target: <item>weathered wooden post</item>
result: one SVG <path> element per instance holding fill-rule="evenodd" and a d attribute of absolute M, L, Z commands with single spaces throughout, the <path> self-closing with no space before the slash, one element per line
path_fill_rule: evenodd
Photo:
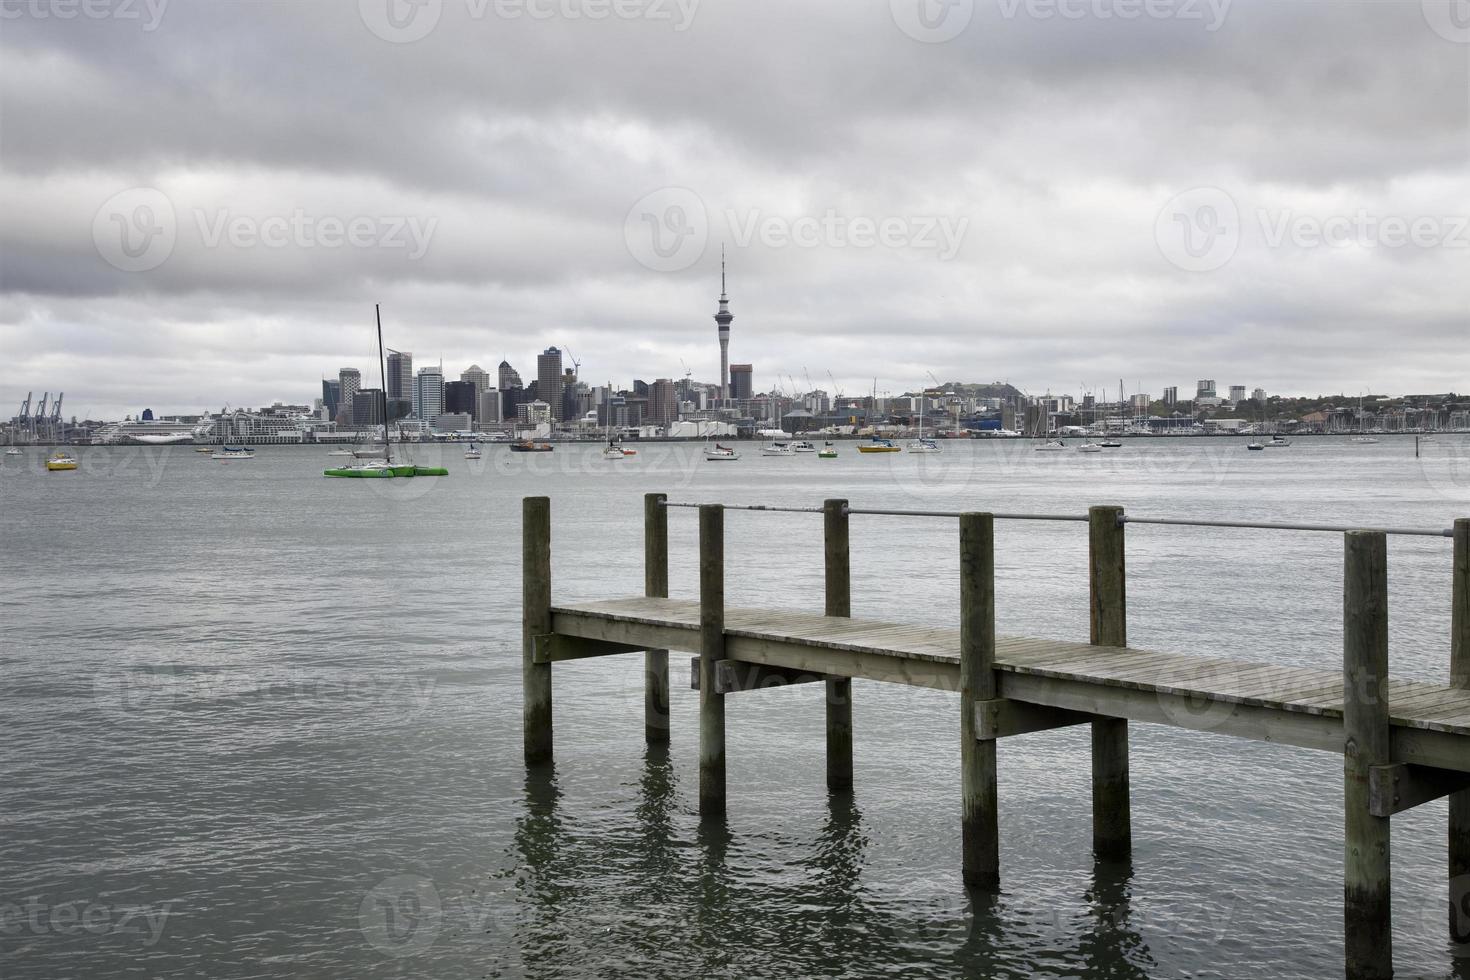
<path fill-rule="evenodd" d="M 1449 795 L 1449 876 L 1451 883 L 1450 940 L 1457 946 L 1470 946 L 1470 855 L 1470 789 Z M 1453 531 L 1453 581 L 1450 686 L 1470 689 L 1470 517 L 1455 520 Z"/>
<path fill-rule="evenodd" d="M 1097 859 L 1107 861 L 1127 860 L 1131 853 L 1131 830 L 1127 719 L 1110 719 L 1092 723 L 1093 851 Z M 1093 506 L 1089 511 L 1090 643 L 1118 647 L 1126 646 L 1126 592 L 1123 508 L 1114 506 Z"/>
<path fill-rule="evenodd" d="M 551 634 L 551 606 L 550 499 L 544 496 L 523 498 L 523 747 L 525 763 L 534 765 L 551 761 L 553 752 L 552 689 L 552 663 L 535 663 L 534 655 L 538 638 Z"/>
<path fill-rule="evenodd" d="M 1345 534 L 1343 638 L 1344 666 L 1345 857 L 1344 910 L 1346 974 L 1349 980 L 1385 980 L 1392 976 L 1392 942 L 1390 888 L 1390 819 L 1370 813 L 1369 781 L 1371 767 L 1391 763 L 1388 693 L 1388 633 L 1386 535 L 1380 531 L 1352 531 Z"/>
<path fill-rule="evenodd" d="M 832 792 L 849 792 L 853 786 L 852 706 L 851 696 L 852 684 L 851 678 L 828 678 L 825 682 L 826 703 L 827 787 Z M 847 617 L 851 615 L 850 586 L 849 517 L 845 498 L 824 500 L 825 616 Z"/>
<path fill-rule="evenodd" d="M 718 662 L 724 658 L 724 564 L 723 505 L 705 504 L 699 506 L 700 585 L 700 714 L 699 809 L 702 817 L 724 817 L 726 797 L 725 718 L 724 695 L 717 692 L 716 669 Z"/>
<path fill-rule="evenodd" d="M 645 597 L 668 598 L 668 535 L 666 494 L 650 493 L 644 497 L 645 563 Z M 645 736 L 648 743 L 667 743 L 670 735 L 668 650 L 652 649 L 644 652 L 644 682 Z"/>
<path fill-rule="evenodd" d="M 998 805 L 996 739 L 978 740 L 975 714 L 977 702 L 996 699 L 994 589 L 993 516 L 985 513 L 964 513 L 960 518 L 960 673 L 961 751 L 963 810 L 962 827 L 962 878 L 968 887 L 988 891 L 999 891 Z"/>

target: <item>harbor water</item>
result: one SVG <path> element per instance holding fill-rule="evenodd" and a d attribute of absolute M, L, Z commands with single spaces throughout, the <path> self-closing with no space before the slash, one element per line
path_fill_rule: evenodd
<path fill-rule="evenodd" d="M 855 681 L 855 793 L 831 798 L 824 787 L 822 686 L 734 696 L 728 702 L 729 818 L 721 827 L 697 820 L 697 716 L 685 655 L 671 654 L 673 739 L 665 751 L 644 746 L 640 656 L 567 663 L 555 669 L 556 766 L 529 774 L 520 759 L 520 505 L 526 494 L 552 498 L 554 598 L 573 599 L 642 593 L 642 494 L 661 490 L 673 500 L 818 506 L 830 496 L 864 507 L 1078 514 L 1105 502 L 1141 516 L 1444 528 L 1470 513 L 1470 437 L 1441 435 L 1416 457 L 1412 436 L 1365 445 L 1328 437 L 1250 453 L 1241 439 L 1137 439 L 1101 454 L 1035 453 L 1031 441 L 945 442 L 941 455 L 860 455 L 845 442 L 837 459 L 763 457 L 748 443 L 738 463 L 706 463 L 697 444 L 645 444 L 629 459 L 606 461 L 595 444 L 521 455 L 493 445 L 476 461 L 455 446 L 416 448 L 417 462 L 449 467 L 448 478 L 328 481 L 322 447 L 260 447 L 253 460 L 220 462 L 185 447 L 79 448 L 77 472 L 46 473 L 40 448 L 0 463 L 0 719 L 0 977 L 105 977 L 947 977 L 1218 978 L 1342 975 L 1342 759 L 1337 755 L 1135 723 L 1131 730 L 1134 858 L 1130 869 L 1094 865 L 1090 853 L 1090 749 L 1085 728 L 1009 738 L 999 748 L 1002 893 L 973 899 L 960 885 L 958 696 Z M 1341 667 L 1342 543 L 1340 534 L 1130 525 L 1127 530 L 1129 640 L 1134 646 L 1331 670 Z M 952 626 L 959 622 L 956 521 L 854 515 L 852 523 L 853 615 Z M 1087 639 L 1087 525 L 1003 520 L 996 528 L 997 620 L 1001 634 Z M 1445 805 L 1441 800 L 1393 818 L 1394 960 L 1402 977 L 1470 978 L 1445 929 Z M 725 515 L 728 604 L 822 608 L 821 516 L 814 514 L 732 512 Z M 1449 666 L 1450 542 L 1443 537 L 1389 538 L 1391 670 L 1397 677 L 1443 683 Z M 697 596 L 696 515 L 670 511 L 671 595 Z"/>

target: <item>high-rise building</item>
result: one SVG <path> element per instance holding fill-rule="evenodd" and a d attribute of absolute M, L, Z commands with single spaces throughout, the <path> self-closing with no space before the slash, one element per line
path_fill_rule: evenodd
<path fill-rule="evenodd" d="M 378 425 L 382 424 L 383 390 L 375 388 L 355 390 L 352 397 L 351 408 L 352 425 L 360 427 Z"/>
<path fill-rule="evenodd" d="M 1258 387 L 1252 391 L 1252 400 L 1262 404 L 1266 403 L 1267 395 L 1263 388 Z"/>
<path fill-rule="evenodd" d="M 341 383 L 335 380 L 322 379 L 322 403 L 325 413 L 325 417 L 330 420 L 336 418 L 340 401 Z"/>
<path fill-rule="evenodd" d="M 1216 385 L 1214 380 L 1198 380 L 1196 399 L 1212 398 L 1216 398 Z"/>
<path fill-rule="evenodd" d="M 1172 406 L 1176 404 L 1178 400 L 1177 393 L 1177 386 L 1164 387 L 1162 400 L 1167 405 Z"/>
<path fill-rule="evenodd" d="M 1246 389 L 1244 385 L 1232 385 L 1230 388 L 1230 400 L 1234 403 L 1246 400 Z"/>
<path fill-rule="evenodd" d="M 730 326 L 734 317 L 729 311 L 729 303 L 726 290 L 726 280 L 724 251 L 722 246 L 721 265 L 721 291 L 718 310 L 714 317 L 717 327 L 720 350 L 720 371 L 721 387 L 720 396 L 722 400 L 732 397 L 729 386 L 731 366 L 728 361 L 728 349 L 730 334 Z"/>
<path fill-rule="evenodd" d="M 498 368 L 498 388 L 503 391 L 524 387 L 520 374 L 506 361 L 502 360 Z"/>
<path fill-rule="evenodd" d="M 444 381 L 442 368 L 435 366 L 421 368 L 415 376 L 414 393 L 414 413 L 416 417 L 427 422 L 431 422 L 444 412 Z"/>
<path fill-rule="evenodd" d="M 389 349 L 386 361 L 386 391 L 389 400 L 407 400 L 412 402 L 413 388 L 412 353 L 396 351 Z"/>
<path fill-rule="evenodd" d="M 561 351 L 555 347 L 549 347 L 537 358 L 537 397 L 549 405 L 554 419 L 559 420 L 563 418 L 562 395 L 564 386 Z"/>
<path fill-rule="evenodd" d="M 489 374 L 476 364 L 473 364 L 462 372 L 460 380 L 472 383 L 476 386 L 476 399 L 479 393 L 491 387 Z"/>
<path fill-rule="evenodd" d="M 728 387 L 728 398 L 735 400 L 747 400 L 753 398 L 753 364 L 731 364 L 729 368 Z"/>
<path fill-rule="evenodd" d="M 443 391 L 443 413 L 458 413 L 473 417 L 477 408 L 477 394 L 476 385 L 469 381 L 451 381 L 444 384 Z"/>
<path fill-rule="evenodd" d="M 361 386 L 361 378 L 360 373 L 357 369 L 344 367 L 339 370 L 337 411 L 336 416 L 339 424 L 350 425 L 355 424 L 353 420 L 354 408 L 354 396 Z"/>
<path fill-rule="evenodd" d="M 503 418 L 502 394 L 498 389 L 490 388 L 481 391 L 478 396 L 476 419 L 480 425 L 487 425 L 501 422 Z"/>
<path fill-rule="evenodd" d="M 678 401 L 674 383 L 669 379 L 660 378 L 654 382 L 650 390 L 650 420 L 656 425 L 666 427 L 678 419 Z"/>

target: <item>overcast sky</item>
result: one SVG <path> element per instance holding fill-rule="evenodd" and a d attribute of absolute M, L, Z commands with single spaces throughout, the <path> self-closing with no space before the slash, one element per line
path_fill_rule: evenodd
<path fill-rule="evenodd" d="M 66 390 L 67 416 L 186 410 L 312 399 L 343 364 L 374 372 L 372 303 L 382 302 L 387 343 L 451 373 L 508 358 L 529 381 L 542 347 L 569 346 L 588 382 L 718 377 L 715 310 L 722 242 L 728 252 L 733 362 L 753 361 L 758 390 L 787 374 L 797 385 L 897 391 L 940 380 L 1007 380 L 1029 391 L 1190 389 L 1199 377 L 1281 393 L 1470 391 L 1470 1 L 1458 0 L 1304 3 L 1209 0 L 430 0 L 116 0 L 0 0 L 0 415 L 10 416 L 28 390 Z"/>

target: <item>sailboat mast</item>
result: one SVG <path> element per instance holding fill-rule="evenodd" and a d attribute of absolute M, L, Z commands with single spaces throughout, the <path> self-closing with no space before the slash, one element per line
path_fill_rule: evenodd
<path fill-rule="evenodd" d="M 386 394 L 386 370 L 382 334 L 380 304 L 375 304 L 375 313 L 380 366 L 380 396 L 384 436 L 384 445 L 385 461 L 391 466 L 391 453 L 388 424 L 388 402 Z"/>

